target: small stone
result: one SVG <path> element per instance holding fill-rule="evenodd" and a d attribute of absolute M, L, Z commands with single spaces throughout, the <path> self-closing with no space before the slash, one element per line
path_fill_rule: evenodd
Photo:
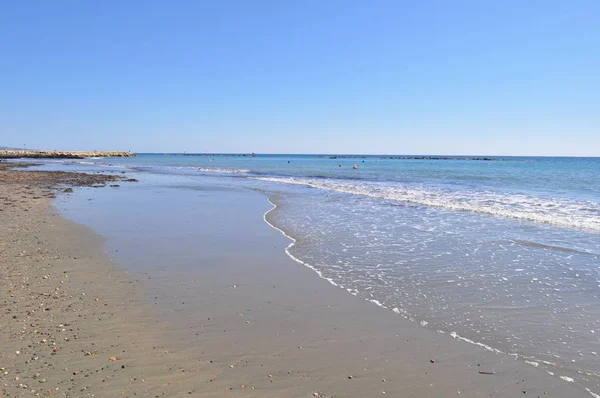
<path fill-rule="evenodd" d="M 115 356 L 111 356 L 109 359 L 109 361 L 116 361 L 119 359 Z"/>

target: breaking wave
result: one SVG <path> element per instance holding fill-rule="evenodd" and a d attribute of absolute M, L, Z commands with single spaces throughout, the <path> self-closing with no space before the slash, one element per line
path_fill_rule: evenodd
<path fill-rule="evenodd" d="M 301 185 L 314 188 L 414 204 L 441 208 L 456 211 L 466 211 L 512 219 L 523 220 L 565 228 L 577 229 L 593 232 L 600 232 L 600 203 L 571 199 L 548 199 L 521 194 L 513 194 L 484 191 L 459 191 L 436 188 L 413 187 L 404 185 L 385 183 L 357 181 L 348 181 L 335 179 L 252 177 L 257 180 L 289 184 Z"/>

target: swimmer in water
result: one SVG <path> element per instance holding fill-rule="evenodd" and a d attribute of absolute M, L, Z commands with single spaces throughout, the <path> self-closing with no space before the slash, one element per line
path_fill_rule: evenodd
<path fill-rule="evenodd" d="M 353 169 L 357 169 L 358 168 L 356 164 L 353 164 Z"/>

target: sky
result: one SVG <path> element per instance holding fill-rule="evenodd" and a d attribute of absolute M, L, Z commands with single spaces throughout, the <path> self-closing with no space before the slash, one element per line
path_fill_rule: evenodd
<path fill-rule="evenodd" d="M 203 152 L 524 155 L 600 156 L 600 1 L 511 0 L 385 1 L 314 0 L 290 1 L 188 1 L 34 0 L 30 1 L 0 1 L 0 146 L 73 150 L 131 150 L 137 152 Z"/>

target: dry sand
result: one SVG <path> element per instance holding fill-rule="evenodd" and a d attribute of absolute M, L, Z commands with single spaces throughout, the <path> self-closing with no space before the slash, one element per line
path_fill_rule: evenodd
<path fill-rule="evenodd" d="M 0 321 L 2 336 L 0 343 L 1 392 L 3 396 L 40 396 L 153 397 L 157 396 L 324 397 L 527 397 L 590 397 L 581 389 L 504 355 L 495 354 L 424 329 L 374 305 L 336 289 L 284 255 L 281 247 L 288 243 L 272 229 L 273 244 L 246 261 L 242 268 L 234 261 L 205 273 L 204 277 L 184 286 L 176 275 L 165 276 L 163 291 L 174 291 L 168 302 L 156 307 L 149 305 L 147 281 L 128 277 L 113 265 L 103 250 L 103 239 L 88 229 L 57 216 L 50 204 L 51 187 L 63 181 L 50 174 L 28 178 L 0 169 L 0 276 L 2 281 Z"/>

